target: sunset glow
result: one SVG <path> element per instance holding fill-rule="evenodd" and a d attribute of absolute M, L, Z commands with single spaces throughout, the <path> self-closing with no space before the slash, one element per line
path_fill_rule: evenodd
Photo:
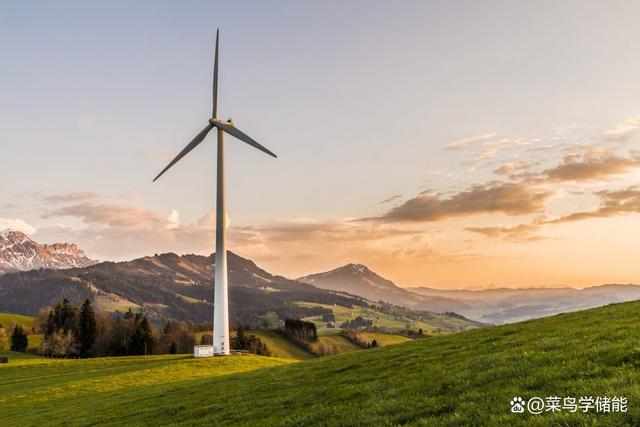
<path fill-rule="evenodd" d="M 384 2 L 371 9 L 354 2 L 342 6 L 342 18 L 330 14 L 322 4 L 279 3 L 279 7 L 255 5 L 246 19 L 262 30 L 256 35 L 241 25 L 233 7 L 225 9 L 222 100 L 225 112 L 244 121 L 237 124 L 280 155 L 276 164 L 236 143 L 229 146 L 229 248 L 274 273 L 296 277 L 353 262 L 365 264 L 400 285 L 465 288 L 585 285 L 640 282 L 637 243 L 640 237 L 640 59 L 629 50 L 640 37 L 640 29 L 628 21 L 640 12 L 639 4 L 602 14 L 586 6 L 559 6 L 552 18 L 537 4 L 503 4 L 498 15 L 489 14 L 489 8 L 472 2 L 465 7 L 419 2 L 401 12 Z M 22 9 L 6 23 L 0 16 L 0 46 L 14 58 L 0 77 L 3 174 L 10 176 L 0 188 L 0 227 L 21 230 L 41 242 L 74 241 L 96 260 L 122 260 L 165 252 L 210 254 L 214 247 L 213 189 L 215 152 L 212 143 L 165 177 L 162 186 L 152 186 L 150 178 L 190 139 L 207 110 L 212 28 L 205 14 L 177 14 L 173 6 L 155 7 L 141 32 L 138 23 L 148 11 L 137 6 L 118 20 L 126 45 L 112 35 L 113 12 L 107 7 L 78 5 L 70 15 L 51 4 L 26 13 Z M 88 28 L 85 17 L 101 16 Z M 467 25 L 447 26 L 454 17 Z"/>

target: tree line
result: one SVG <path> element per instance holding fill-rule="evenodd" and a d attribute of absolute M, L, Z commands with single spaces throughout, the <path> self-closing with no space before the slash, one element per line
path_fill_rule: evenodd
<path fill-rule="evenodd" d="M 318 336 L 317 332 L 317 328 L 315 323 L 298 319 L 293 319 L 289 318 L 285 320 L 284 327 L 284 333 L 291 338 L 301 341 L 316 341 Z"/>
<path fill-rule="evenodd" d="M 40 351 L 44 356 L 78 358 L 116 356 L 186 353 L 192 352 L 195 340 L 191 332 L 180 323 L 168 320 L 159 329 L 151 324 L 145 314 L 130 309 L 125 313 L 96 313 L 89 299 L 86 299 L 79 309 L 65 299 L 40 318 L 44 338 Z"/>
<path fill-rule="evenodd" d="M 376 339 L 369 341 L 368 338 L 358 331 L 354 329 L 343 329 L 340 334 L 356 345 L 362 348 L 374 348 L 379 346 Z"/>

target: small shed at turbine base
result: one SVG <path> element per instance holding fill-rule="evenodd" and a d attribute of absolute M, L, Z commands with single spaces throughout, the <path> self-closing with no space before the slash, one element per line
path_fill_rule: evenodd
<path fill-rule="evenodd" d="M 194 346 L 194 357 L 213 357 L 214 355 L 214 347 L 211 345 L 196 345 L 198 346 Z"/>

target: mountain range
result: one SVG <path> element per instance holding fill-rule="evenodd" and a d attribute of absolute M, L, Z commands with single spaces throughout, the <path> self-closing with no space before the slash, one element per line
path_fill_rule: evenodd
<path fill-rule="evenodd" d="M 640 286 L 635 284 L 605 284 L 579 289 L 569 287 L 547 288 L 503 288 L 480 290 L 444 290 L 427 287 L 408 287 L 407 290 L 425 297 L 441 297 L 453 299 L 468 304 L 468 307 L 460 308 L 458 312 L 470 318 L 494 324 L 510 323 L 529 319 L 549 316 L 560 313 L 576 311 L 616 303 L 640 299 Z"/>
<path fill-rule="evenodd" d="M 332 310 L 326 307 L 331 305 L 368 307 L 389 305 L 409 309 L 416 315 L 427 312 L 447 329 L 450 325 L 447 318 L 436 313 L 456 313 L 478 322 L 497 324 L 508 323 L 631 300 L 640 299 L 640 286 L 611 284 L 580 289 L 567 287 L 555 288 L 505 288 L 481 290 L 445 290 L 422 286 L 402 287 L 374 272 L 362 264 L 348 264 L 329 271 L 309 275 L 293 280 L 266 272 L 251 261 L 229 252 L 230 317 L 238 323 L 256 325 L 266 313 L 276 313 L 279 319 L 290 317 L 319 316 Z M 75 244 L 63 243 L 47 245 L 38 243 L 18 231 L 0 232 L 0 310 L 34 315 L 43 307 L 52 305 L 65 297 L 79 304 L 86 297 L 92 299 L 99 309 L 105 311 L 125 311 L 129 308 L 142 309 L 154 318 L 170 317 L 178 320 L 198 322 L 210 320 L 213 290 L 214 260 L 211 256 L 165 254 L 118 263 L 108 262 L 98 263 L 88 258 Z"/>
<path fill-rule="evenodd" d="M 580 310 L 615 303 L 640 299 L 640 286 L 631 284 L 625 285 L 612 284 L 590 287 L 582 290 L 568 287 L 554 288 L 505 288 L 481 290 L 444 290 L 427 287 L 400 287 L 393 282 L 377 274 L 363 264 L 349 264 L 326 272 L 307 275 L 297 280 L 322 288 L 350 293 L 375 301 L 382 301 L 418 310 L 426 310 L 440 312 L 455 312 L 467 317 L 484 323 L 499 324 L 508 323 L 548 316 L 560 313 Z"/>
<path fill-rule="evenodd" d="M 44 268 L 47 269 L 61 269 L 82 267 L 86 267 L 94 264 L 97 262 L 90 259 L 74 244 L 66 243 L 40 244 L 34 241 L 22 232 L 9 230 L 0 231 L 0 274 L 11 272 L 31 270 Z"/>
<path fill-rule="evenodd" d="M 143 310 L 152 320 L 159 321 L 168 318 L 189 322 L 211 322 L 213 306 L 214 256 L 186 255 L 168 253 L 122 262 L 105 262 L 79 267 L 55 270 L 46 267 L 27 271 L 10 272 L 0 275 L 0 312 L 34 315 L 66 298 L 78 306 L 88 297 L 99 311 L 108 312 L 135 310 Z M 435 329 L 454 331 L 483 325 L 456 314 L 441 314 L 404 308 L 388 304 L 381 304 L 356 295 L 324 289 L 305 283 L 269 273 L 249 260 L 228 251 L 230 322 L 235 325 L 258 326 L 267 318 L 283 320 L 289 318 L 315 317 L 320 319 L 333 313 L 332 308 L 338 306 L 353 309 L 354 313 L 366 313 L 370 316 L 384 316 L 395 319 L 395 323 L 404 327 L 416 322 L 426 322 Z M 13 233 L 14 244 L 6 245 L 23 260 L 24 254 L 19 249 L 43 251 L 44 246 Z M 36 265 L 14 263 L 10 265 Z"/>

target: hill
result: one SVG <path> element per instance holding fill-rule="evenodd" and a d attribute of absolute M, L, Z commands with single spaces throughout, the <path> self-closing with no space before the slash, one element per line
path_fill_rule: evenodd
<path fill-rule="evenodd" d="M 78 307 L 86 298 L 91 299 L 98 310 L 123 312 L 131 308 L 143 311 L 153 320 L 161 321 L 166 318 L 197 323 L 211 321 L 213 298 L 214 256 L 184 255 L 169 253 L 119 263 L 105 262 L 83 268 L 60 270 L 37 270 L 0 275 L 0 311 L 35 315 L 42 307 L 53 306 L 65 297 Z M 333 307 L 379 308 L 379 304 L 354 295 L 321 289 L 315 286 L 272 274 L 262 269 L 251 261 L 229 252 L 228 256 L 229 276 L 229 312 L 232 325 L 262 326 L 268 313 L 276 323 L 287 318 L 298 318 L 330 314 Z M 416 312 L 403 313 L 405 324 L 412 318 L 430 317 L 445 331 L 458 331 L 461 321 L 454 328 L 450 328 L 450 316 Z M 481 325 L 464 319 L 463 328 Z"/>
<path fill-rule="evenodd" d="M 291 425 L 534 425 L 596 425 L 609 426 L 638 425 L 640 421 L 640 391 L 637 387 L 640 362 L 640 302 L 632 302 L 497 327 L 474 330 L 337 356 L 289 364 L 278 359 L 247 356 L 198 360 L 181 356 L 69 361 L 33 360 L 0 366 L 3 388 L 0 404 L 0 424 L 47 424 L 73 421 L 77 425 L 118 424 L 123 419 L 132 424 L 227 425 Z M 510 413 L 510 402 L 516 395 L 527 400 L 534 397 L 624 396 L 630 402 L 626 413 L 543 412 L 539 415 Z M 21 369 L 21 363 L 32 363 L 29 369 Z"/>
<path fill-rule="evenodd" d="M 92 300 L 97 308 L 104 311 L 126 311 L 129 307 L 143 311 L 154 319 L 171 318 L 182 321 L 202 322 L 211 320 L 213 296 L 214 256 L 179 255 L 168 253 L 119 263 L 105 262 L 83 268 L 63 270 L 38 270 L 0 275 L 0 311 L 35 315 L 42 307 L 51 306 L 66 297 L 77 306 L 86 298 Z M 268 312 L 275 312 L 280 318 L 319 314 L 326 310 L 298 307 L 297 301 L 347 305 L 367 303 L 363 298 L 328 292 L 309 285 L 273 275 L 261 269 L 252 262 L 229 252 L 230 314 L 232 322 L 250 325 L 258 324 L 261 316 Z"/>
<path fill-rule="evenodd" d="M 315 357 L 315 355 L 301 348 L 288 339 L 279 334 L 273 330 L 252 330 L 247 333 L 255 335 L 264 343 L 266 344 L 271 356 L 281 358 L 296 360 L 306 360 Z"/>
<path fill-rule="evenodd" d="M 0 324 L 6 329 L 12 325 L 19 324 L 28 331 L 32 328 L 34 321 L 34 317 L 16 314 L 4 313 L 0 313 Z"/>
<path fill-rule="evenodd" d="M 380 301 L 413 309 L 440 312 L 452 311 L 459 312 L 463 309 L 469 309 L 472 307 L 468 302 L 436 295 L 426 296 L 401 288 L 391 281 L 377 274 L 362 264 L 347 264 L 347 265 L 325 272 L 307 275 L 299 278 L 301 282 L 308 283 L 320 288 L 350 293 L 374 301 Z"/>

